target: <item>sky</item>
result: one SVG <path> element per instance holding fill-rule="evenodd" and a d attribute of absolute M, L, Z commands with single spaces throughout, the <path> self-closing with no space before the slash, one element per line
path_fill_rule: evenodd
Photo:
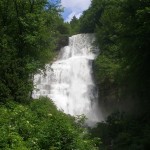
<path fill-rule="evenodd" d="M 78 18 L 81 16 L 84 10 L 88 9 L 89 5 L 90 7 L 91 1 L 92 0 L 61 0 L 61 4 L 64 9 L 64 12 L 62 13 L 63 19 L 64 17 L 65 22 L 70 22 L 70 21 L 74 15 L 75 16 Z"/>

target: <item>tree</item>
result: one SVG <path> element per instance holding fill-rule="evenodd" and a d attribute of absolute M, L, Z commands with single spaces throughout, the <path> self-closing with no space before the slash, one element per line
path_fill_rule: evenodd
<path fill-rule="evenodd" d="M 80 25 L 79 19 L 75 18 L 77 17 L 75 16 L 74 15 L 70 22 L 70 25 L 71 31 L 70 31 L 72 35 L 74 34 L 78 34 L 79 32 L 79 23 Z"/>
<path fill-rule="evenodd" d="M 97 43 L 100 49 L 100 53 L 94 63 L 96 80 L 98 84 L 100 92 L 100 102 L 104 101 L 103 109 L 108 108 L 108 112 L 115 105 L 114 109 L 118 109 L 121 111 L 126 111 L 127 115 L 120 119 L 120 114 L 115 113 L 108 117 L 105 123 L 100 123 L 98 127 L 94 131 L 97 135 L 97 130 L 99 131 L 98 136 L 103 139 L 101 141 L 105 143 L 103 148 L 108 150 L 108 146 L 111 144 L 112 149 L 118 150 L 123 149 L 132 149 L 136 150 L 141 149 L 147 149 L 149 146 L 148 142 L 149 138 L 149 128 L 146 127 L 150 124 L 149 120 L 150 114 L 149 108 L 150 104 L 149 100 L 150 98 L 149 89 L 150 91 L 150 69 L 149 67 L 150 63 L 149 59 L 150 55 L 149 47 L 150 23 L 149 19 L 150 15 L 149 16 L 150 5 L 149 0 L 110 0 L 106 2 L 99 1 L 99 5 L 95 6 L 93 5 L 97 0 L 93 0 L 90 7 L 81 18 L 81 27 L 82 31 L 87 32 L 95 32 L 96 34 Z M 91 10 L 100 10 L 102 7 L 103 9 L 102 13 L 92 15 L 93 11 Z M 92 21 L 95 19 L 91 18 L 95 15 L 98 16 L 98 21 Z M 131 108 L 129 112 L 127 110 L 130 106 Z M 131 103 L 134 104 L 132 107 Z"/>
<path fill-rule="evenodd" d="M 82 16 L 80 18 L 80 32 L 83 33 L 93 33 L 95 31 L 96 25 L 99 25 L 100 24 L 99 20 L 104 10 L 105 6 L 107 3 L 108 2 L 104 0 L 98 1 L 100 0 L 92 0 L 92 2 L 88 10 L 84 11 Z"/>
<path fill-rule="evenodd" d="M 40 1 L 42 0 L 31 0 L 27 1 L 19 0 L 0 0 L 0 32 L 1 36 L 0 39 L 0 71 L 1 69 L 0 78 L 0 93 L 1 93 L 0 97 L 1 101 L 5 101 L 8 98 L 12 98 L 17 101 L 26 101 L 29 97 L 29 92 L 31 92 L 33 87 L 32 80 L 32 76 L 39 68 L 43 68 L 45 64 L 49 62 L 54 56 L 54 51 L 57 39 L 58 33 L 57 28 L 61 19 L 57 5 L 53 5 L 46 0 Z"/>

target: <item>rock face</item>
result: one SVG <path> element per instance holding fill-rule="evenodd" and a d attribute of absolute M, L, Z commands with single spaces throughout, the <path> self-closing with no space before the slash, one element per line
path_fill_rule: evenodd
<path fill-rule="evenodd" d="M 125 86 L 124 89 L 120 89 L 117 85 L 113 84 L 108 81 L 104 81 L 106 82 L 99 84 L 101 85 L 97 85 L 99 89 L 99 103 L 102 113 L 104 117 L 105 118 L 112 113 L 117 111 L 130 113 L 132 114 L 136 114 L 139 110 L 140 109 L 136 106 L 139 106 L 138 101 L 134 101 L 136 95 L 132 94 L 132 96 L 127 93 L 129 93 L 128 88 L 127 90 Z M 121 94 L 121 90 L 126 90 L 125 95 Z"/>
<path fill-rule="evenodd" d="M 61 35 L 58 40 L 58 41 L 56 48 L 57 52 L 58 51 L 63 47 L 67 46 L 69 43 L 69 39 L 68 35 Z"/>

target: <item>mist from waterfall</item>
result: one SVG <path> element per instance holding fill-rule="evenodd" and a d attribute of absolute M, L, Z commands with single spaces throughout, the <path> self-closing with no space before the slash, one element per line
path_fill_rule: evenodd
<path fill-rule="evenodd" d="M 50 98 L 55 103 L 58 108 L 68 114 L 74 115 L 79 115 L 84 114 L 88 119 L 89 124 L 95 123 L 103 119 L 101 115 L 100 111 L 98 107 L 98 93 L 92 77 L 92 63 L 98 54 L 98 48 L 94 44 L 95 39 L 94 34 L 79 34 L 73 36 L 69 38 L 69 45 L 61 49 L 58 58 L 52 65 L 48 64 L 47 63 L 46 68 L 45 75 L 41 74 L 36 74 L 34 77 L 34 84 L 36 85 L 36 89 L 33 92 L 33 98 L 37 98 L 40 96 L 46 96 Z"/>

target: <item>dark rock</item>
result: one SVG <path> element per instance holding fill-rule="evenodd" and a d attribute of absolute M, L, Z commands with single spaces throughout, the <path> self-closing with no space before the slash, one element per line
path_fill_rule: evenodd
<path fill-rule="evenodd" d="M 56 46 L 56 50 L 58 51 L 63 47 L 68 45 L 69 43 L 69 36 L 67 35 L 62 35 L 60 36 L 59 36 L 57 45 Z"/>

